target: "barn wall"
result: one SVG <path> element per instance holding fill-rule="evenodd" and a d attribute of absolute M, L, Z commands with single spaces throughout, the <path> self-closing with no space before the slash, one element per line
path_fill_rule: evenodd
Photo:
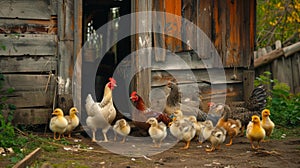
<path fill-rule="evenodd" d="M 15 89 L 14 93 L 10 95 L 7 102 L 16 105 L 17 109 L 14 114 L 14 123 L 19 124 L 42 124 L 47 123 L 51 114 L 55 93 L 56 84 L 55 75 L 57 71 L 57 0 L 42 0 L 38 1 L 30 0 L 3 0 L 0 4 L 0 44 L 6 47 L 0 50 L 0 72 L 4 74 L 5 80 L 4 88 L 11 87 Z"/>
<path fill-rule="evenodd" d="M 242 101 L 248 98 L 253 88 L 254 71 L 253 70 L 253 55 L 255 40 L 255 12 L 256 0 L 245 1 L 231 0 L 188 0 L 180 1 L 171 5 L 169 0 L 163 0 L 158 2 L 154 0 L 154 10 L 161 11 L 167 11 L 176 15 L 182 16 L 199 27 L 211 41 L 212 45 L 207 42 L 202 34 L 197 34 L 195 30 L 190 27 L 183 21 L 177 21 L 176 19 L 166 17 L 165 20 L 159 20 L 158 27 L 165 27 L 166 30 L 170 31 L 179 38 L 187 40 L 189 44 L 180 43 L 172 38 L 161 35 L 154 35 L 154 46 L 168 49 L 174 53 L 155 53 L 151 63 L 153 68 L 151 81 L 152 91 L 163 90 L 167 81 L 175 78 L 165 71 L 167 71 L 177 75 L 176 76 L 180 86 L 184 92 L 197 94 L 196 90 L 201 90 L 197 98 L 200 100 L 189 98 L 189 100 L 202 102 L 206 111 L 206 102 L 211 101 L 211 97 L 220 97 L 220 101 L 225 96 L 228 103 L 232 101 Z M 208 72 L 218 67 L 225 68 L 226 81 L 217 81 L 223 76 L 218 76 L 218 73 L 214 74 L 213 78 L 209 80 Z M 186 87 L 187 83 L 193 83 L 187 75 L 187 70 L 191 70 L 195 76 L 198 88 Z M 219 88 L 226 85 L 226 89 L 213 91 L 211 90 L 212 86 Z M 188 64 L 188 68 L 179 62 L 183 60 Z M 218 58 L 214 52 L 214 48 L 218 51 Z M 173 57 L 175 53 L 178 57 Z M 158 102 L 154 102 L 156 107 Z M 235 73 L 236 78 L 232 77 Z M 191 50 L 197 51 L 197 54 Z M 207 61 L 204 64 L 203 60 Z"/>

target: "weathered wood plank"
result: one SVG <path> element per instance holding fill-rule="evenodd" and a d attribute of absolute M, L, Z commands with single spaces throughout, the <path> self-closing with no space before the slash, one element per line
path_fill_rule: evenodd
<path fill-rule="evenodd" d="M 38 0 L 40 1 L 32 0 L 25 0 L 27 1 L 21 0 L 13 0 L 15 1 L 7 0 L 2 0 L 0 3 L 0 17 L 14 18 L 29 19 L 50 19 L 51 13 L 49 7 L 49 1 L 47 0 Z"/>
<path fill-rule="evenodd" d="M 213 84 L 238 83 L 242 83 L 242 70 L 237 70 L 236 74 L 237 76 L 237 80 L 231 80 L 231 77 L 233 73 L 233 69 L 227 69 L 225 70 L 225 74 L 221 71 L 210 69 L 208 71 L 205 69 L 192 70 L 187 70 L 177 69 L 179 70 L 175 70 L 163 71 L 164 70 L 158 71 L 152 71 L 151 82 L 151 86 L 153 87 L 162 86 L 167 84 L 168 80 L 176 79 L 178 83 L 198 83 L 205 82 L 209 84 Z"/>
<path fill-rule="evenodd" d="M 296 53 L 291 57 L 292 61 L 292 65 L 293 77 L 293 82 L 294 94 L 300 93 L 300 52 Z"/>
<path fill-rule="evenodd" d="M 181 38 L 182 40 L 187 42 L 187 44 L 183 44 L 183 50 L 192 50 L 192 49 L 196 50 L 197 42 L 197 38 L 194 37 L 196 32 L 195 28 L 197 23 L 197 9 L 196 11 L 197 0 L 184 0 L 186 1 L 182 1 L 182 10 L 181 8 L 182 13 L 182 17 L 186 18 L 182 21 L 182 27 Z M 189 22 L 193 23 L 195 24 L 190 24 Z"/>
<path fill-rule="evenodd" d="M 14 113 L 13 123 L 17 125 L 20 124 L 28 125 L 43 124 L 48 124 L 49 120 L 51 116 L 52 110 L 53 112 L 52 108 L 30 108 L 32 109 L 26 108 L 19 108 L 15 110 Z M 4 114 L 5 118 L 7 116 L 7 112 L 5 111 L 4 110 Z"/>
<path fill-rule="evenodd" d="M 261 56 L 254 60 L 254 67 L 256 68 L 260 66 L 264 65 L 271 62 L 272 61 L 278 58 L 279 57 L 284 55 L 283 49 L 281 48 L 274 50 L 263 56 Z"/>
<path fill-rule="evenodd" d="M 74 65 L 74 48 L 73 50 L 74 45 L 73 41 L 59 41 L 59 47 L 58 54 L 60 59 L 59 61 L 59 65 L 58 74 L 60 78 L 61 76 L 64 81 L 65 79 L 65 82 L 69 79 L 71 82 L 72 80 Z M 72 87 L 70 86 L 65 86 L 65 85 L 63 86 L 68 88 L 59 88 L 59 90 L 62 89 L 64 90 L 64 93 L 70 94 L 71 92 Z M 59 94 L 61 94 L 60 91 Z"/>
<path fill-rule="evenodd" d="M 254 88 L 253 82 L 254 83 L 255 74 L 254 70 L 244 70 L 243 73 L 243 86 L 244 96 L 244 100 L 248 100 L 251 95 L 252 92 Z"/>
<path fill-rule="evenodd" d="M 272 69 L 273 79 L 278 79 L 279 82 L 281 82 L 285 83 L 290 86 L 291 90 L 290 90 L 292 94 L 294 92 L 293 83 L 293 79 L 292 64 L 290 56 L 289 58 L 282 57 L 277 59 L 272 63 Z"/>
<path fill-rule="evenodd" d="M 173 51 L 171 52 L 181 51 L 182 47 L 181 42 L 179 39 L 181 39 L 181 25 L 182 27 L 181 20 L 181 0 L 165 0 L 165 12 L 170 13 L 169 16 L 167 13 L 166 18 L 166 33 L 170 34 L 174 37 L 169 36 L 165 37 L 166 41 L 165 39 L 166 45 L 168 50 Z M 176 15 L 179 17 L 174 17 L 174 15 Z"/>
<path fill-rule="evenodd" d="M 45 56 L 41 57 L 37 56 L 35 57 L 0 57 L 0 62 L 1 72 L 4 73 L 11 73 L 30 72 L 45 72 L 56 71 L 57 67 L 57 62 L 56 57 L 50 56 Z"/>
<path fill-rule="evenodd" d="M 60 23 L 58 26 L 58 34 L 59 40 L 73 40 L 74 38 L 74 5 L 73 0 L 58 0 L 58 15 L 58 22 Z"/>
<path fill-rule="evenodd" d="M 155 33 L 153 35 L 153 39 L 154 47 L 165 49 L 166 49 L 165 41 L 165 37 L 164 33 L 165 29 L 165 17 L 164 13 L 159 14 L 155 12 L 153 14 L 153 31 L 156 32 L 161 32 L 161 34 Z M 160 62 L 164 62 L 165 60 L 166 55 L 166 51 L 164 50 L 154 50 L 155 60 L 155 61 Z M 163 0 L 159 0 L 161 1 L 154 1 L 153 7 L 155 11 L 159 11 L 162 12 L 164 11 L 164 7 L 165 1 Z"/>
<path fill-rule="evenodd" d="M 26 92 L 28 91 L 20 92 L 15 92 L 8 96 L 7 104 L 8 103 L 13 104 L 18 108 L 37 107 L 52 107 L 53 101 L 53 97 L 54 95 L 53 90 L 48 90 L 48 92 L 40 91 L 32 91 Z"/>
<path fill-rule="evenodd" d="M 56 84 L 54 75 L 36 75 L 18 74 L 4 74 L 5 79 L 4 84 L 4 89 L 10 88 L 14 88 L 15 91 L 45 91 L 53 89 Z"/>
<path fill-rule="evenodd" d="M 214 46 L 209 43 L 208 40 L 212 38 L 212 15 L 213 5 L 212 1 L 208 0 L 197 0 L 197 24 L 198 26 L 203 32 L 197 34 L 197 41 L 196 45 L 198 45 L 193 49 L 197 49 L 198 54 L 199 58 L 207 58 L 211 57 L 211 53 L 214 48 Z M 195 36 L 191 37 L 194 38 L 194 37 Z"/>
<path fill-rule="evenodd" d="M 0 55 L 5 56 L 12 56 L 33 55 L 56 55 L 57 44 L 56 35 L 52 35 L 32 34 L 0 34 L 0 37 L 1 43 L 5 44 L 6 48 L 6 50 L 0 50 Z"/>
<path fill-rule="evenodd" d="M 152 34 L 150 33 L 141 33 L 137 35 L 136 36 L 136 50 L 139 50 L 136 54 L 134 59 L 132 59 L 133 69 L 132 73 L 133 72 L 139 72 L 136 74 L 135 81 L 135 86 L 134 86 L 137 92 L 143 97 L 146 104 L 149 105 L 149 99 L 148 99 L 150 91 L 151 84 L 151 69 L 149 68 L 151 64 L 151 57 L 152 53 L 151 50 L 140 50 L 145 48 L 152 47 Z M 148 15 L 137 15 L 134 22 L 136 27 L 135 28 L 136 30 L 146 32 L 151 30 L 152 24 L 152 16 Z M 148 11 L 152 9 L 152 0 L 141 1 L 135 0 L 136 6 L 136 12 L 143 11 Z"/>
<path fill-rule="evenodd" d="M 166 57 L 164 62 L 157 62 L 152 60 L 152 65 L 151 63 L 152 69 L 153 70 L 171 70 L 186 69 L 184 70 L 191 69 L 205 69 L 206 67 L 202 61 L 196 58 L 197 57 L 199 57 L 195 54 L 187 52 L 183 52 L 179 53 L 167 53 Z"/>
<path fill-rule="evenodd" d="M 35 160 L 41 153 L 42 152 L 41 148 L 38 148 L 36 149 L 29 154 L 16 164 L 12 167 L 15 168 L 25 168 L 32 164 Z"/>
<path fill-rule="evenodd" d="M 1 19 L 0 22 L 0 33 L 3 34 L 9 34 L 13 33 L 24 34 L 31 34 L 29 33 L 38 34 L 57 34 L 57 20 L 56 16 L 51 16 L 51 19 L 49 20 L 34 20 L 10 19 Z"/>

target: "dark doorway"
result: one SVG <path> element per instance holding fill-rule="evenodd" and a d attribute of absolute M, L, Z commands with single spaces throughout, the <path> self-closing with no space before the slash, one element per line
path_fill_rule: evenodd
<path fill-rule="evenodd" d="M 114 71 L 117 66 L 122 60 L 126 56 L 131 53 L 131 36 L 121 40 L 114 46 L 110 47 L 109 51 L 105 53 L 103 58 L 101 58 L 100 64 L 95 65 L 95 62 L 99 62 L 98 58 L 93 58 L 91 59 L 84 56 L 83 63 L 83 78 L 82 76 L 83 83 L 89 83 L 84 80 L 85 75 L 89 75 L 89 72 L 97 70 L 95 78 L 95 88 L 90 88 L 92 85 L 87 84 L 82 86 L 82 95 L 82 104 L 85 104 L 85 98 L 89 92 L 95 91 L 97 102 L 101 101 L 103 94 L 104 88 L 109 78 L 113 75 Z M 108 22 L 112 20 L 131 13 L 131 0 L 84 0 L 83 3 L 83 38 L 83 42 L 85 43 L 89 42 L 90 38 L 89 32 L 95 30 L 95 31 Z M 109 40 L 116 39 L 118 35 L 122 29 L 130 30 L 130 23 L 126 25 L 123 24 L 115 27 L 113 26 L 108 26 L 105 34 L 102 34 Z M 107 41 L 102 40 L 100 35 L 98 35 L 99 49 L 106 47 Z M 118 89 L 124 87 L 121 81 L 117 81 Z M 84 118 L 87 116 L 83 116 Z"/>

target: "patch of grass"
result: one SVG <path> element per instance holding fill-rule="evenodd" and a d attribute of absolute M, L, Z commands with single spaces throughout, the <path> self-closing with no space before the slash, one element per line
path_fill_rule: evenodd
<path fill-rule="evenodd" d="M 271 136 L 271 139 L 282 139 L 294 137 L 300 137 L 300 126 L 296 127 L 291 127 L 289 128 L 276 125 Z M 282 136 L 285 134 L 287 136 Z"/>

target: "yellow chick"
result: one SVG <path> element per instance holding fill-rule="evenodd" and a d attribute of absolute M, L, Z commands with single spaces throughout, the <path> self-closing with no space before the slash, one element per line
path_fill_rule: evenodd
<path fill-rule="evenodd" d="M 156 147 L 160 148 L 162 141 L 166 138 L 167 134 L 166 126 L 165 124 L 161 122 L 162 123 L 158 123 L 157 119 L 153 117 L 150 118 L 145 122 L 151 125 L 148 131 L 149 134 L 152 139 L 153 139 L 154 147 Z"/>
<path fill-rule="evenodd" d="M 115 135 L 114 140 L 115 141 L 117 140 L 117 136 L 118 134 L 122 136 L 123 136 L 123 140 L 120 142 L 123 143 L 126 141 L 126 138 L 129 134 L 131 130 L 131 128 L 129 124 L 127 123 L 125 119 L 120 119 L 118 120 L 117 120 L 113 127 L 114 135 Z"/>
<path fill-rule="evenodd" d="M 247 126 L 246 135 L 246 136 L 250 141 L 252 149 L 256 149 L 260 147 L 260 143 L 264 138 L 266 134 L 265 131 L 261 125 L 260 119 L 259 116 L 253 114 L 252 119 Z M 256 148 L 253 143 L 255 141 L 259 142 Z"/>
<path fill-rule="evenodd" d="M 63 111 L 59 108 L 57 108 L 53 111 L 52 115 L 56 115 L 55 116 L 51 118 L 50 122 L 49 127 L 52 132 L 54 132 L 54 140 L 60 140 L 60 136 L 66 131 L 68 125 L 68 121 L 67 120 L 64 116 L 64 115 Z M 58 133 L 58 138 L 56 138 L 56 133 Z"/>
<path fill-rule="evenodd" d="M 268 138 L 269 140 L 270 138 L 270 137 L 272 133 L 275 126 L 275 125 L 272 121 L 269 116 L 271 115 L 270 112 L 270 110 L 266 109 L 264 109 L 261 114 L 262 118 L 261 124 L 264 129 L 266 133 L 266 135 Z"/>
<path fill-rule="evenodd" d="M 68 138 L 71 138 L 71 134 L 74 129 L 79 125 L 79 119 L 77 115 L 75 115 L 79 112 L 78 111 L 76 107 L 72 107 L 69 111 L 69 115 L 65 116 L 66 120 L 67 118 L 68 123 L 67 130 L 66 128 L 66 133 L 68 133 Z"/>

